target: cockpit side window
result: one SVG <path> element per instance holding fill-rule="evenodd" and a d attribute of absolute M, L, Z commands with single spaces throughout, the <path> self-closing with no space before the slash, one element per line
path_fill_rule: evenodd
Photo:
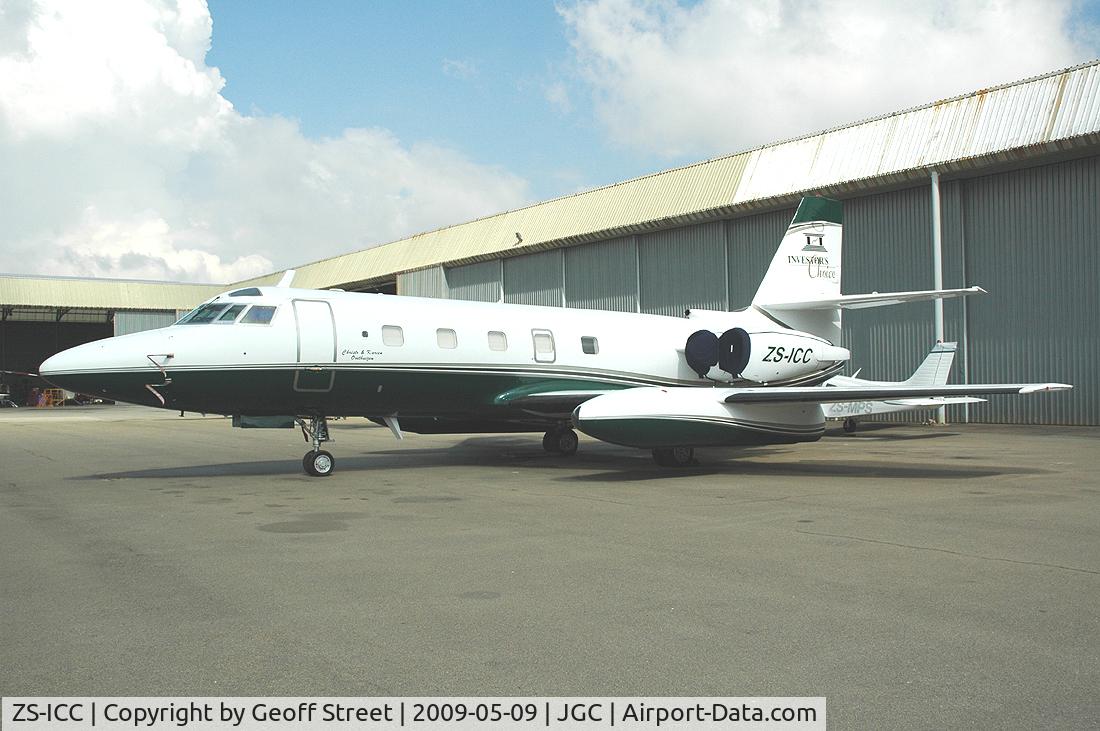
<path fill-rule="evenodd" d="M 217 322 L 225 324 L 233 323 L 240 314 L 248 305 L 232 305 L 218 318 Z"/>
<path fill-rule="evenodd" d="M 246 324 L 269 324 L 272 320 L 276 310 L 276 306 L 271 306 L 253 305 L 245 314 L 240 322 Z"/>

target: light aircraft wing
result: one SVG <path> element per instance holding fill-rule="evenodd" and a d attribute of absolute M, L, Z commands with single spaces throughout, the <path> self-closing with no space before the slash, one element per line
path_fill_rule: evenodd
<path fill-rule="evenodd" d="M 958 396 L 963 397 L 999 394 L 1023 394 L 1071 389 L 1072 385 L 1055 383 L 1031 383 L 1027 384 L 963 384 L 928 386 L 911 386 L 903 384 L 866 387 L 766 387 L 721 389 L 723 396 L 722 400 L 728 403 L 830 403 L 871 400 L 886 400 Z"/>
<path fill-rule="evenodd" d="M 804 310 L 825 310 L 837 308 L 846 309 L 859 309 L 911 302 L 950 298 L 987 293 L 982 287 L 974 286 L 969 288 L 883 293 L 878 293 L 851 295 L 842 295 L 837 297 L 817 299 L 795 302 L 783 302 L 771 304 L 759 304 L 762 308 L 771 311 Z"/>

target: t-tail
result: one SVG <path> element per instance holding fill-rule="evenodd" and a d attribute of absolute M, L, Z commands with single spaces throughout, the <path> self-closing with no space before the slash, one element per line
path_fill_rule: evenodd
<path fill-rule="evenodd" d="M 839 308 L 774 311 L 777 304 L 810 300 L 832 301 L 841 296 L 842 224 L 842 204 L 838 201 L 821 197 L 807 197 L 802 199 L 752 302 L 753 306 L 764 310 L 788 327 L 816 335 L 834 343 L 840 343 L 841 321 Z"/>
<path fill-rule="evenodd" d="M 838 201 L 821 197 L 805 197 L 801 202 L 752 302 L 754 307 L 789 328 L 809 333 L 837 344 L 841 340 L 842 310 L 938 299 L 984 293 L 980 287 L 855 295 L 841 295 L 841 273 L 843 218 L 842 204 Z"/>

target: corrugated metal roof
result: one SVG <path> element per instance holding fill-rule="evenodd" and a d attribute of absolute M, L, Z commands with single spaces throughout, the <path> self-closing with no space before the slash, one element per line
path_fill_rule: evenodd
<path fill-rule="evenodd" d="M 105 279 L 0 275 L 0 305 L 17 306 L 101 308 L 115 310 L 181 310 L 190 309 L 205 300 L 226 289 L 227 285 L 216 285 Z"/>
<path fill-rule="evenodd" d="M 325 287 L 375 280 L 439 264 L 464 263 L 600 239 L 779 205 L 806 191 L 834 194 L 876 188 L 927 177 L 927 170 L 960 171 L 1039 156 L 1053 151 L 1100 143 L 1100 60 L 1079 66 L 739 153 L 510 211 L 299 267 L 294 286 Z M 277 274 L 246 282 L 250 284 L 277 282 Z M 516 232 L 523 236 L 522 246 L 516 246 Z"/>

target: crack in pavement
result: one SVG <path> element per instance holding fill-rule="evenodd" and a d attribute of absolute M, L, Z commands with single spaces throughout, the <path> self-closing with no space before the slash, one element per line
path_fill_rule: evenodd
<path fill-rule="evenodd" d="M 986 556 L 947 549 L 925 546 L 919 546 L 848 535 L 809 531 L 796 529 L 795 532 L 810 535 L 839 538 L 857 541 L 925 551 L 937 552 L 952 555 L 990 561 L 1004 562 L 1008 563 L 1058 569 L 1068 571 L 1096 575 L 1100 575 L 1100 571 L 1076 567 L 1030 561 L 1026 561 L 1007 558 Z"/>

